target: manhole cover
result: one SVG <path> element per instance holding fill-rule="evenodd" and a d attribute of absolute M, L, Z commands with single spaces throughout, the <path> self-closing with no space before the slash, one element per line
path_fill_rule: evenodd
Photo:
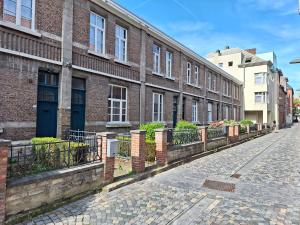
<path fill-rule="evenodd" d="M 240 174 L 234 173 L 236 174 L 231 175 L 231 177 L 236 178 L 240 178 L 241 176 L 241 174 Z"/>
<path fill-rule="evenodd" d="M 231 183 L 220 182 L 220 181 L 205 180 L 204 185 L 203 183 L 203 187 L 216 190 L 228 192 L 234 192 L 235 190 L 235 184 Z"/>

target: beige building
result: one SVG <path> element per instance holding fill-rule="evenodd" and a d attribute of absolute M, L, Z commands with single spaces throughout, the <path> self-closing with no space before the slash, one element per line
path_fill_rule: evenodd
<path fill-rule="evenodd" d="M 256 49 L 243 50 L 238 48 L 231 48 L 227 47 L 223 50 L 217 50 L 216 52 L 208 54 L 207 59 L 238 79 L 243 82 L 244 88 L 244 103 L 243 107 L 244 113 L 244 118 L 259 123 L 271 123 L 278 118 L 278 105 L 277 101 L 278 97 L 278 73 L 276 67 L 276 56 L 273 52 L 256 55 Z M 225 84 L 223 88 L 227 88 Z"/>

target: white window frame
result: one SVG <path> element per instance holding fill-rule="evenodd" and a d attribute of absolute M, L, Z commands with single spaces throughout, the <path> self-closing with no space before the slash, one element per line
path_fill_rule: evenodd
<path fill-rule="evenodd" d="M 229 106 L 227 105 L 225 105 L 225 114 L 224 118 L 225 120 L 229 120 Z"/>
<path fill-rule="evenodd" d="M 173 53 L 169 51 L 166 51 L 166 75 L 168 78 L 172 78 L 172 74 L 173 70 L 172 72 L 173 60 Z"/>
<path fill-rule="evenodd" d="M 195 83 L 198 87 L 199 83 L 199 66 L 195 66 Z"/>
<path fill-rule="evenodd" d="M 31 28 L 25 27 L 21 25 L 21 21 L 22 15 L 21 17 L 22 9 L 22 0 L 15 0 L 16 2 L 16 16 L 15 14 L 16 19 L 16 23 L 8 22 L 10 21 L 4 21 L 13 24 L 14 24 L 23 28 L 28 29 L 35 30 L 35 23 L 36 5 L 36 0 L 32 0 L 32 4 L 31 21 Z M 3 2 L 3 10 L 2 14 L 4 17 L 4 4 L 5 0 Z"/>
<path fill-rule="evenodd" d="M 229 96 L 229 81 L 228 80 L 224 80 L 223 90 L 224 88 L 223 93 L 227 96 Z"/>
<path fill-rule="evenodd" d="M 90 49 L 93 51 L 100 54 L 105 55 L 106 49 L 106 22 L 105 18 L 91 11 L 90 14 L 90 18 L 92 14 L 96 16 L 96 22 L 98 17 L 99 18 L 103 20 L 103 28 L 98 26 L 91 23 L 91 20 L 90 23 L 90 27 L 92 26 L 95 30 L 95 49 Z M 98 36 L 98 31 L 99 29 L 102 33 L 103 31 L 103 41 L 102 39 L 103 47 L 102 52 L 98 50 L 101 50 L 101 48 L 98 43 L 97 41 L 98 39 L 97 34 Z M 91 35 L 90 32 L 89 35 Z M 90 38 L 89 41 L 90 42 Z M 90 44 L 92 43 L 88 43 Z"/>
<path fill-rule="evenodd" d="M 266 103 L 267 102 L 267 98 L 265 97 L 267 97 L 267 93 L 265 92 L 256 92 L 254 93 L 255 97 L 255 103 Z M 258 101 L 257 101 L 257 97 L 258 97 L 262 100 Z"/>
<path fill-rule="evenodd" d="M 255 73 L 254 77 L 254 81 L 256 85 L 262 85 L 266 83 L 266 74 L 264 73 Z M 260 82 L 256 82 L 258 81 L 259 78 L 260 80 Z"/>
<path fill-rule="evenodd" d="M 192 122 L 198 122 L 198 102 L 195 100 L 193 100 L 192 105 Z"/>
<path fill-rule="evenodd" d="M 116 59 L 125 62 L 127 62 L 127 54 L 128 36 L 128 30 L 122 26 L 116 25 L 115 32 L 115 55 Z M 121 45 L 120 45 L 123 41 L 125 44 L 125 51 L 124 56 L 125 58 L 123 60 L 122 55 L 123 54 L 122 52 Z M 118 35 L 118 29 L 124 30 L 126 38 L 119 36 Z"/>
<path fill-rule="evenodd" d="M 107 100 L 111 102 L 110 109 L 110 115 L 109 122 L 112 123 L 126 123 L 128 120 L 128 91 L 127 87 L 116 85 L 111 84 L 108 86 L 112 88 L 111 90 L 112 92 L 110 94 L 111 97 Z M 122 89 L 125 89 L 126 91 L 126 98 L 125 100 L 121 99 L 117 99 L 113 98 L 113 91 L 113 87 L 121 88 L 121 96 L 122 94 Z M 120 120 L 118 121 L 113 121 L 113 102 L 120 102 Z M 124 102 L 126 103 L 125 114 L 123 114 L 123 110 L 122 106 Z M 122 121 L 122 116 L 125 115 L 125 121 Z"/>
<path fill-rule="evenodd" d="M 209 123 L 213 121 L 213 104 L 212 103 L 208 103 L 207 106 L 207 122 Z"/>
<path fill-rule="evenodd" d="M 237 107 L 234 107 L 233 110 L 233 120 L 236 121 L 237 121 Z"/>
<path fill-rule="evenodd" d="M 191 63 L 189 62 L 187 62 L 187 69 L 186 80 L 187 84 L 191 84 L 191 71 L 192 67 L 191 69 Z"/>
<path fill-rule="evenodd" d="M 161 58 L 160 60 L 161 48 L 161 47 L 154 43 L 153 44 L 152 48 L 153 60 L 153 72 L 157 74 L 160 74 L 161 70 L 160 65 Z M 158 53 L 154 51 L 154 47 L 156 47 L 158 49 Z"/>
<path fill-rule="evenodd" d="M 216 84 L 217 76 L 216 75 L 212 75 L 212 89 L 210 90 L 216 91 Z"/>
<path fill-rule="evenodd" d="M 163 98 L 163 94 L 157 93 L 153 93 L 153 100 L 152 109 L 153 107 L 152 114 L 152 121 L 155 122 L 163 122 L 163 113 L 164 115 L 163 111 L 164 107 L 163 105 L 164 101 Z M 154 106 L 155 102 L 155 96 L 158 96 L 159 101 L 158 104 L 158 113 L 157 111 L 158 116 L 158 120 L 155 120 L 155 115 L 154 117 L 155 111 L 153 110 L 155 110 Z"/>
<path fill-rule="evenodd" d="M 208 89 L 211 90 L 212 84 L 212 73 L 210 72 L 208 72 L 207 80 L 208 84 Z"/>

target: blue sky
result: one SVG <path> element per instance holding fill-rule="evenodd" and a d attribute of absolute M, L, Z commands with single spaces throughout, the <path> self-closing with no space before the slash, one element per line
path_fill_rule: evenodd
<path fill-rule="evenodd" d="M 208 53 L 217 49 L 223 49 L 227 44 L 231 47 L 250 48 L 257 48 L 258 53 L 270 51 L 275 51 L 277 55 L 279 68 L 283 70 L 284 74 L 289 77 L 290 83 L 295 89 L 300 89 L 300 64 L 296 65 L 290 65 L 289 62 L 296 57 L 300 58 L 300 16 L 297 12 L 298 0 L 115 0 L 120 4 L 182 43 L 189 47 L 204 57 Z"/>

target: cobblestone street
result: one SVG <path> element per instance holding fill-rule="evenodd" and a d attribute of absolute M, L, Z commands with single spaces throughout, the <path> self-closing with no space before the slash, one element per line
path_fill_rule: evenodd
<path fill-rule="evenodd" d="M 210 224 L 214 225 L 229 224 L 255 224 L 259 225 L 266 224 L 300 224 L 300 126 L 296 125 L 291 128 L 267 135 L 243 144 L 203 158 L 173 169 L 148 179 L 122 188 L 112 192 L 93 195 L 33 219 L 23 224 L 147 224 L 172 224 L 176 225 L 191 224 Z M 204 182 L 209 180 L 230 183 L 234 188 L 229 192 L 203 187 Z"/>

